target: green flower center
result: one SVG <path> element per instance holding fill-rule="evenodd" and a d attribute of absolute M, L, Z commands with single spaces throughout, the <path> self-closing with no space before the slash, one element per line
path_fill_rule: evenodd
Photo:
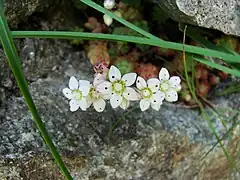
<path fill-rule="evenodd" d="M 73 98 L 77 100 L 81 100 L 83 96 L 82 97 L 82 92 L 79 90 L 73 90 Z"/>
<path fill-rule="evenodd" d="M 169 85 L 168 81 L 164 81 L 164 82 L 160 84 L 160 90 L 164 92 L 168 90 L 169 89 Z"/>
<path fill-rule="evenodd" d="M 91 98 L 96 100 L 97 99 L 101 98 L 101 95 L 97 92 L 95 88 L 91 88 L 89 92 L 89 94 Z"/>
<path fill-rule="evenodd" d="M 150 99 L 151 98 L 153 93 L 152 92 L 150 88 L 145 88 L 141 90 L 141 92 L 142 96 L 146 99 Z"/>
<path fill-rule="evenodd" d="M 112 84 L 112 91 L 117 94 L 122 94 L 126 88 L 126 85 L 124 81 L 120 80 L 121 81 L 114 81 Z"/>

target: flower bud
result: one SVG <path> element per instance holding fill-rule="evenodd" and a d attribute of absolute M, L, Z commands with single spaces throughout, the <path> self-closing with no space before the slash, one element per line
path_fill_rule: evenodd
<path fill-rule="evenodd" d="M 107 10 L 111 10 L 115 5 L 115 0 L 105 0 L 104 3 L 104 8 L 109 9 Z"/>
<path fill-rule="evenodd" d="M 103 17 L 104 23 L 108 26 L 110 26 L 112 24 L 113 20 L 111 17 L 106 14 L 105 13 Z"/>

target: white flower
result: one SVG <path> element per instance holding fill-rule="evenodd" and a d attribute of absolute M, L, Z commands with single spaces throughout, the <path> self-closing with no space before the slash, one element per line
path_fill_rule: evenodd
<path fill-rule="evenodd" d="M 105 102 L 103 94 L 102 94 L 96 90 L 96 88 L 92 86 L 90 90 L 89 94 L 87 98 L 88 107 L 92 106 L 91 105 L 92 103 L 94 108 L 97 112 L 101 112 L 104 111 L 106 104 L 106 102 Z"/>
<path fill-rule="evenodd" d="M 110 82 L 109 81 L 105 81 L 100 84 L 97 86 L 97 90 L 102 93 L 106 96 L 110 96 L 110 103 L 112 107 L 112 108 L 116 108 L 121 105 L 121 107 L 127 107 L 129 103 L 130 102 L 125 102 L 122 104 L 123 101 L 125 101 L 124 98 L 127 100 L 132 101 L 138 100 L 139 99 L 139 95 L 138 94 L 133 88 L 129 87 L 130 86 L 134 84 L 136 79 L 137 74 L 135 73 L 128 73 L 122 76 L 121 75 L 120 71 L 115 66 L 111 66 L 108 74 Z"/>
<path fill-rule="evenodd" d="M 159 86 L 160 91 L 165 93 L 165 99 L 169 102 L 174 102 L 178 100 L 178 96 L 177 92 L 181 90 L 181 84 L 180 86 L 181 81 L 180 77 L 176 76 L 174 76 L 170 77 L 168 70 L 166 68 L 162 68 L 159 73 L 160 87 Z"/>
<path fill-rule="evenodd" d="M 105 14 L 103 16 L 104 23 L 108 26 L 110 26 L 112 24 L 113 20 L 109 15 Z"/>
<path fill-rule="evenodd" d="M 69 99 L 70 101 L 69 103 L 70 107 L 70 111 L 72 111 L 73 112 L 78 110 L 79 108 L 79 106 L 82 110 L 86 111 L 87 107 L 87 105 L 86 96 L 88 95 L 90 88 L 90 82 L 85 80 L 79 80 L 79 81 L 73 76 L 72 76 L 69 81 L 69 88 L 64 88 L 62 91 L 65 97 Z"/>
<path fill-rule="evenodd" d="M 164 100 L 165 94 L 159 90 L 160 81 L 156 78 L 152 78 L 147 80 L 147 82 L 141 77 L 139 75 L 136 81 L 136 85 L 142 98 L 140 101 L 140 107 L 142 111 L 143 111 L 147 110 L 150 106 L 150 104 L 152 108 L 158 111 L 159 110 L 163 100 Z"/>
<path fill-rule="evenodd" d="M 104 8 L 109 9 L 107 10 L 111 10 L 115 5 L 115 0 L 105 0 L 104 3 Z"/>

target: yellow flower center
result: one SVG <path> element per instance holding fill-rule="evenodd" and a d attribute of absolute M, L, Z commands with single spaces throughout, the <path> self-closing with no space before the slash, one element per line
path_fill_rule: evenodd
<path fill-rule="evenodd" d="M 73 98 L 77 100 L 81 100 L 83 96 L 82 97 L 82 92 L 79 90 L 73 90 Z"/>
<path fill-rule="evenodd" d="M 112 91 L 117 94 L 122 94 L 126 88 L 126 85 L 124 81 L 120 80 L 121 81 L 114 81 L 112 84 Z"/>
<path fill-rule="evenodd" d="M 168 90 L 169 88 L 169 83 L 166 81 L 160 84 L 160 90 L 164 92 Z"/>
<path fill-rule="evenodd" d="M 97 92 L 95 88 L 91 88 L 89 92 L 89 94 L 91 98 L 96 100 L 97 99 L 101 98 L 101 97 L 100 93 Z"/>
<path fill-rule="evenodd" d="M 143 97 L 147 99 L 151 98 L 152 94 L 153 94 L 150 88 L 145 88 L 141 90 L 141 93 Z"/>

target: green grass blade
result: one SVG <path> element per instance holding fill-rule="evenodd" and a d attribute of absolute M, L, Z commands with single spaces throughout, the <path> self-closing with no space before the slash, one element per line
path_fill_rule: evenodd
<path fill-rule="evenodd" d="M 5 51 L 5 53 L 7 57 L 8 62 L 13 72 L 19 87 L 27 105 L 32 114 L 35 123 L 40 131 L 43 138 L 45 142 L 49 148 L 51 153 L 63 174 L 68 180 L 72 180 L 72 178 L 69 172 L 65 166 L 51 139 L 38 113 L 34 103 L 31 96 L 28 86 L 21 68 L 20 61 L 20 60 L 17 54 L 16 48 L 13 41 L 7 22 L 2 9 L 0 9 L 0 32 L 1 42 Z"/>
<path fill-rule="evenodd" d="M 220 51 L 231 53 L 231 52 L 226 49 L 222 47 L 220 47 L 211 42 L 207 40 L 202 36 L 201 35 L 201 30 L 200 32 L 199 28 L 195 28 L 191 26 L 188 26 L 188 27 L 186 31 L 186 35 L 203 46 L 203 47 L 215 50 Z"/>
<path fill-rule="evenodd" d="M 225 60 L 226 62 L 239 63 L 240 63 L 240 55 L 234 55 L 227 53 L 209 49 L 188 45 L 184 45 L 180 43 L 177 43 L 165 41 L 161 41 L 150 39 L 132 36 L 122 35 L 115 35 L 109 34 L 95 33 L 77 32 L 55 31 L 12 31 L 12 34 L 14 38 L 44 38 L 71 39 L 76 39 L 93 40 L 97 39 L 101 40 L 105 40 L 118 41 L 135 43 L 140 44 L 144 44 L 154 46 L 158 46 L 163 48 L 172 49 L 180 51 L 183 51 L 183 49 L 187 52 L 195 54 L 213 57 Z"/>
<path fill-rule="evenodd" d="M 208 40 L 206 40 L 202 35 L 201 37 L 202 30 L 203 32 L 205 31 L 197 27 L 188 26 L 188 28 L 186 32 L 186 35 L 192 39 L 193 40 L 199 43 L 203 47 L 218 51 L 230 53 L 235 55 L 239 55 L 239 54 L 225 45 L 222 44 L 220 45 L 215 44 Z M 183 29 L 181 28 L 180 28 L 181 30 Z"/>
<path fill-rule="evenodd" d="M 188 55 L 186 56 L 185 51 L 183 46 L 183 56 L 184 71 L 186 79 L 187 84 L 190 91 L 192 95 L 192 96 L 196 102 L 199 106 L 201 111 L 201 113 L 204 119 L 207 121 L 208 125 L 216 139 L 223 151 L 223 152 L 227 159 L 231 167 L 234 167 L 235 165 L 232 158 L 229 154 L 227 150 L 225 148 L 213 125 L 210 118 L 206 112 L 202 104 L 199 100 L 197 96 L 195 91 L 193 91 L 197 88 L 195 88 L 195 84 L 191 82 L 192 79 L 190 80 L 188 73 L 189 70 L 186 61 L 187 63 L 186 58 Z M 183 45 L 185 44 L 185 36 L 187 27 L 185 25 L 183 41 Z"/>
<path fill-rule="evenodd" d="M 111 12 L 101 6 L 90 0 L 79 0 L 91 7 L 97 10 L 98 11 L 108 15 L 114 19 L 121 23 L 127 27 L 151 39 L 155 39 L 159 41 L 163 41 L 163 40 L 142 29 L 127 21 Z"/>
<path fill-rule="evenodd" d="M 216 63 L 211 62 L 211 61 L 199 58 L 193 57 L 193 59 L 204 64 L 216 69 L 220 70 L 233 75 L 239 77 L 240 77 L 240 70 L 235 69 L 231 69 L 229 68 Z"/>

